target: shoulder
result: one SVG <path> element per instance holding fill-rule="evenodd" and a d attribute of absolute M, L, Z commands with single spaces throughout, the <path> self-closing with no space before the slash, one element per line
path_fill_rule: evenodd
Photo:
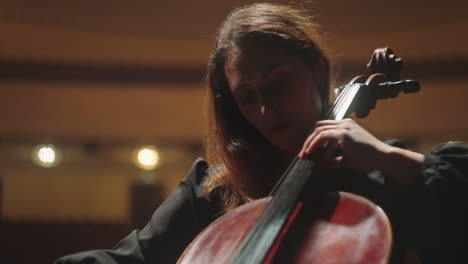
<path fill-rule="evenodd" d="M 448 156 L 454 158 L 468 158 L 468 145 L 461 142 L 450 142 L 446 143 L 440 144 L 434 147 L 431 151 L 432 154 L 442 156 Z"/>
<path fill-rule="evenodd" d="M 467 167 L 468 155 L 468 145 L 461 142 L 449 142 L 447 143 L 439 144 L 433 148 L 430 152 L 426 153 L 426 159 L 433 162 L 448 162 L 458 167 Z"/>
<path fill-rule="evenodd" d="M 450 142 L 448 143 L 440 144 L 436 146 L 429 152 L 425 153 L 424 170 L 428 175 L 440 175 L 443 171 L 454 175 L 458 174 L 460 179 L 464 178 L 464 182 L 468 185 L 467 177 L 468 179 L 468 145 L 460 142 Z"/>
<path fill-rule="evenodd" d="M 209 167 L 207 161 L 201 157 L 198 157 L 194 162 L 187 176 L 183 181 L 184 182 L 191 185 L 196 186 L 201 186 L 206 178 L 208 177 L 209 169 L 208 171 Z"/>
<path fill-rule="evenodd" d="M 199 156 L 194 162 L 187 176 L 179 185 L 179 189 L 183 190 L 186 198 L 190 201 L 191 206 L 195 208 L 209 208 L 209 211 L 215 215 L 219 215 L 222 210 L 219 205 L 219 201 L 220 197 L 215 196 L 210 192 L 208 196 L 207 191 L 206 185 L 207 181 L 215 175 L 218 170 L 219 166 L 214 165 L 214 166 L 208 164 L 208 162 L 203 158 Z"/>

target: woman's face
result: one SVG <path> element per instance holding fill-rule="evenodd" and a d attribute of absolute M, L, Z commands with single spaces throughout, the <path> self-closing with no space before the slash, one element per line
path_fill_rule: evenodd
<path fill-rule="evenodd" d="M 231 52 L 225 64 L 225 74 L 235 101 L 244 117 L 271 143 L 281 150 L 289 154 L 297 154 L 302 146 L 309 131 L 321 115 L 322 108 L 319 89 L 320 84 L 324 80 L 321 66 L 312 67 L 306 64 L 303 58 L 281 47 L 272 45 L 266 41 L 258 41 L 245 44 Z"/>

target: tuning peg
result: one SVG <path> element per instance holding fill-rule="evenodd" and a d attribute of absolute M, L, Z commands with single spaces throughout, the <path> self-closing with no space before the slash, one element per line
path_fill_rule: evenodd
<path fill-rule="evenodd" d="M 419 91 L 420 87 L 419 83 L 417 81 L 413 80 L 400 80 L 402 81 L 392 82 L 388 82 L 380 83 L 379 85 L 380 89 L 383 89 L 387 91 L 383 93 L 381 93 L 387 95 L 384 97 L 395 97 L 401 90 L 405 93 L 413 93 Z"/>

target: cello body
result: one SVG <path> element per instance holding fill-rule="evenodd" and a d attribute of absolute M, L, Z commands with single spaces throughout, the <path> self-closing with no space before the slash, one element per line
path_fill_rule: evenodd
<path fill-rule="evenodd" d="M 391 227 L 385 214 L 378 206 L 365 198 L 347 192 L 327 192 L 303 201 L 298 204 L 271 250 L 263 263 L 386 263 L 390 254 L 392 240 Z M 270 203 L 271 196 L 251 202 L 221 217 L 206 228 L 190 245 L 180 258 L 178 263 L 229 263 L 239 245 Z"/>

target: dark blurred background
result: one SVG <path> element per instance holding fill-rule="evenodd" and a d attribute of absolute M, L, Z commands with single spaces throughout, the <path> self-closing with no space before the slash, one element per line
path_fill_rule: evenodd
<path fill-rule="evenodd" d="M 195 158 L 203 155 L 203 128 L 202 115 L 204 67 L 214 42 L 215 30 L 230 9 L 251 1 L 150 1 L 94 0 L 66 1 L 0 0 L 0 262 L 5 263 L 49 263 L 59 256 L 87 249 L 111 247 L 133 229 L 142 227 L 155 209 L 185 175 Z M 420 92 L 380 102 L 368 118 L 358 121 L 381 139 L 399 138 L 416 150 L 427 151 L 436 144 L 448 141 L 467 141 L 468 82 L 468 1 L 406 1 L 402 0 L 388 1 L 362 0 L 354 1 L 318 0 L 302 4 L 315 13 L 333 51 L 336 85 L 344 84 L 352 77 L 366 72 L 365 66 L 375 48 L 389 45 L 406 63 L 401 77 L 419 80 L 422 86 Z"/>

